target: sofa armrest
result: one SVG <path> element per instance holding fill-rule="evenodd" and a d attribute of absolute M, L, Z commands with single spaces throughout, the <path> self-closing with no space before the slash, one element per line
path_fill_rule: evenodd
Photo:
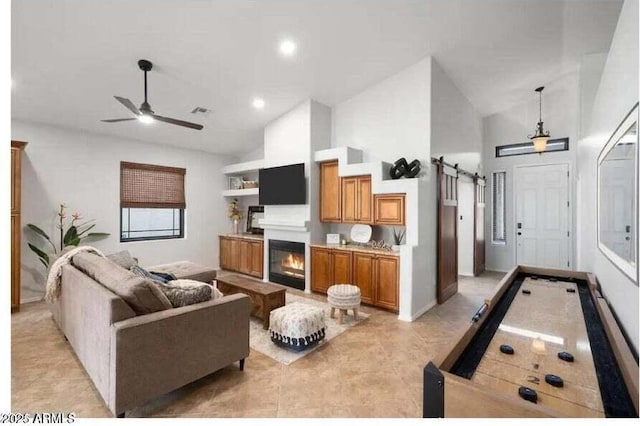
<path fill-rule="evenodd" d="M 111 339 L 111 384 L 109 405 L 114 413 L 118 414 L 216 371 L 249 355 L 249 326 L 250 298 L 243 294 L 235 294 L 206 302 L 152 313 L 124 320 L 113 324 Z"/>

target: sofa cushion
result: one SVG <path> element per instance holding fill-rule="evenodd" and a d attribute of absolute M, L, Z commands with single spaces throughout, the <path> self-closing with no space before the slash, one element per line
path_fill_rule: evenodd
<path fill-rule="evenodd" d="M 136 275 L 118 265 L 112 261 L 92 253 L 82 252 L 73 256 L 73 264 L 82 271 L 99 283 L 120 297 L 139 315 L 146 314 L 172 308 L 171 304 L 164 294 L 153 281 Z"/>
<path fill-rule="evenodd" d="M 137 263 L 135 260 L 127 250 L 126 250 L 108 255 L 107 258 L 114 262 L 118 265 L 127 270 L 130 270 L 132 266 L 137 265 Z"/>
<path fill-rule="evenodd" d="M 201 265 L 188 261 L 180 261 L 176 262 L 149 267 L 147 269 L 154 272 L 171 273 L 178 279 L 189 279 L 203 282 L 210 283 L 216 278 L 216 270 L 210 267 Z"/>
<path fill-rule="evenodd" d="M 185 306 L 207 301 L 212 299 L 212 293 L 216 296 L 221 295 L 221 293 L 211 285 L 198 281 L 186 279 L 172 280 L 165 284 L 160 284 L 159 287 L 169 300 L 173 307 L 178 307 Z"/>
<path fill-rule="evenodd" d="M 160 273 L 151 272 L 137 265 L 133 265 L 129 270 L 135 274 L 142 277 L 147 278 L 160 283 L 163 284 L 176 279 L 176 277 L 171 274 L 167 274 L 159 272 Z"/>

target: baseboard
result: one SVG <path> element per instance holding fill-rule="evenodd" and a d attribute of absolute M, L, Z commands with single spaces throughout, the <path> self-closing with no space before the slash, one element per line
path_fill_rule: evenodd
<path fill-rule="evenodd" d="M 511 271 L 509 270 L 505 270 L 494 268 L 485 268 L 485 271 L 492 272 L 497 272 L 506 273 Z"/>
<path fill-rule="evenodd" d="M 398 317 L 398 320 L 408 322 L 413 322 L 437 304 L 437 300 L 433 300 L 433 301 L 425 306 L 409 317 Z"/>
<path fill-rule="evenodd" d="M 36 296 L 28 298 L 22 299 L 20 301 L 21 306 L 23 304 L 37 302 L 41 301 L 44 299 L 44 295 L 42 296 Z"/>

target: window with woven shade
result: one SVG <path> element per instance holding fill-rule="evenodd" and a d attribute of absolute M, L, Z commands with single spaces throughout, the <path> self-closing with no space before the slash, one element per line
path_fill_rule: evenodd
<path fill-rule="evenodd" d="M 182 238 L 184 234 L 184 211 L 186 207 L 184 182 L 187 169 L 155 165 L 126 162 L 121 162 L 120 169 L 121 242 L 131 241 L 174 238 Z"/>

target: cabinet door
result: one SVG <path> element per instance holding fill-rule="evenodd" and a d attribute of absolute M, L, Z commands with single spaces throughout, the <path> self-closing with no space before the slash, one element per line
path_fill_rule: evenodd
<path fill-rule="evenodd" d="M 221 269 L 227 269 L 227 270 L 231 269 L 231 240 L 220 236 L 219 241 L 219 263 Z"/>
<path fill-rule="evenodd" d="M 241 252 L 240 241 L 236 239 L 230 239 L 230 254 L 231 252 L 230 258 L 229 269 L 235 271 L 239 271 L 240 267 L 240 262 Z"/>
<path fill-rule="evenodd" d="M 365 176 L 357 178 L 357 209 L 356 218 L 359 223 L 373 223 L 373 202 L 371 188 L 371 176 Z"/>
<path fill-rule="evenodd" d="M 251 245 L 249 241 L 239 241 L 240 248 L 239 271 L 240 272 L 245 274 L 249 274 L 251 270 L 251 256 L 252 258 L 251 249 Z"/>
<path fill-rule="evenodd" d="M 12 311 L 20 307 L 20 241 L 21 237 L 20 228 L 20 215 L 11 215 L 11 295 L 11 305 Z"/>
<path fill-rule="evenodd" d="M 399 263 L 397 257 L 389 256 L 376 256 L 375 291 L 375 304 L 381 307 L 397 311 L 398 310 L 399 276 Z"/>
<path fill-rule="evenodd" d="M 342 218 L 341 205 L 341 181 L 338 172 L 338 161 L 320 163 L 320 222 L 341 222 Z"/>
<path fill-rule="evenodd" d="M 391 194 L 387 195 L 374 195 L 375 215 L 375 224 L 403 226 L 405 225 L 405 198 L 404 194 Z"/>
<path fill-rule="evenodd" d="M 357 193 L 358 179 L 354 177 L 352 178 L 342 178 L 342 223 L 357 223 Z"/>
<path fill-rule="evenodd" d="M 361 298 L 362 302 L 372 304 L 374 303 L 374 290 L 373 286 L 374 282 L 374 256 L 369 254 L 353 252 L 353 285 L 359 286 L 361 293 Z"/>
<path fill-rule="evenodd" d="M 255 276 L 259 278 L 263 278 L 263 242 L 250 242 L 251 249 L 251 253 L 250 268 L 249 274 Z"/>
<path fill-rule="evenodd" d="M 311 290 L 317 292 L 326 293 L 328 288 L 333 284 L 333 270 L 331 250 L 311 247 Z"/>
<path fill-rule="evenodd" d="M 340 250 L 332 250 L 333 262 L 333 284 L 351 284 L 352 274 L 352 254 L 350 251 Z"/>

